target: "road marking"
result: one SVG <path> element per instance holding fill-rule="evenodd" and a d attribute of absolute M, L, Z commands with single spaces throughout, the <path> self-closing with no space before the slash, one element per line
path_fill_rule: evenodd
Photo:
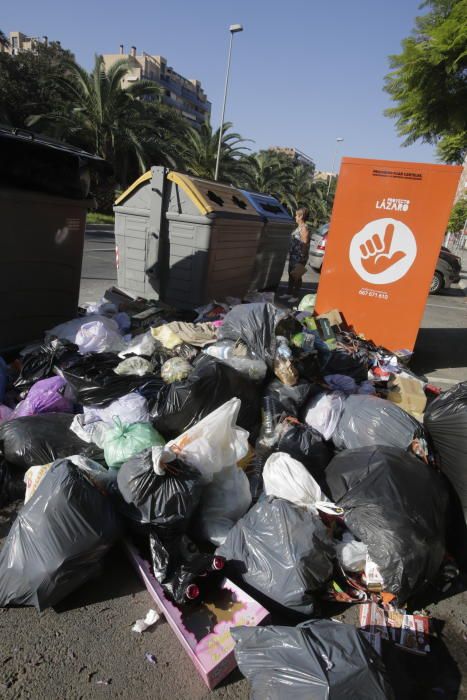
<path fill-rule="evenodd" d="M 438 304 L 431 304 L 427 303 L 426 306 L 436 308 L 443 308 L 455 310 L 459 310 L 459 307 L 455 306 L 446 305 Z M 465 298 L 460 301 L 465 302 Z"/>

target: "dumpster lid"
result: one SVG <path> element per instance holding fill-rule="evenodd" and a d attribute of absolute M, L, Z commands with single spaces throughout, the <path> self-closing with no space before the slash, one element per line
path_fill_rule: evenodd
<path fill-rule="evenodd" d="M 41 135 L 23 128 L 15 128 L 4 125 L 0 125 L 0 144 L 14 143 L 19 146 L 23 144 L 28 144 L 33 148 L 37 148 L 50 149 L 66 156 L 75 156 L 83 161 L 87 161 L 93 169 L 97 169 L 102 171 L 112 172 L 112 168 L 109 163 L 99 156 L 90 153 L 80 148 L 52 138 Z"/>
<path fill-rule="evenodd" d="M 283 221 L 288 223 L 292 223 L 293 219 L 285 207 L 276 198 L 271 195 L 263 193 L 252 192 L 244 190 L 240 190 L 256 210 L 260 214 L 270 220 Z"/>
<path fill-rule="evenodd" d="M 153 172 L 149 170 L 132 183 L 123 193 L 121 193 L 114 203 L 114 206 L 120 205 L 130 194 L 142 184 L 147 181 L 151 180 Z"/>
<path fill-rule="evenodd" d="M 183 189 L 197 207 L 201 214 L 205 214 L 225 212 L 231 214 L 242 214 L 258 216 L 258 212 L 240 190 L 232 186 L 211 181 L 172 171 L 170 171 L 166 177 Z"/>

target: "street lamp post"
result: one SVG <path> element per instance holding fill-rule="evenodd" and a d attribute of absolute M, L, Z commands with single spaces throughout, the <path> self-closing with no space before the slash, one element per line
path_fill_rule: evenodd
<path fill-rule="evenodd" d="M 231 59 L 233 36 L 236 33 L 243 31 L 243 26 L 240 24 L 233 24 L 229 26 L 230 36 L 227 67 L 225 82 L 223 101 L 218 146 L 215 171 L 214 180 L 218 180 L 219 167 L 222 142 L 224 120 L 228 87 Z"/>
<path fill-rule="evenodd" d="M 337 154 L 338 144 L 344 140 L 341 136 L 336 138 L 336 143 L 334 151 L 332 166 L 331 172 L 329 178 L 328 186 L 327 191 L 327 198 L 329 195 L 330 189 L 336 160 Z"/>

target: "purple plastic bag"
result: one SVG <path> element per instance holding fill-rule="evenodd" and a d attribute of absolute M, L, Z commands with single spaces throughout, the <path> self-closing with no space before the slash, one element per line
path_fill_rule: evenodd
<path fill-rule="evenodd" d="M 41 413 L 58 412 L 62 413 L 73 412 L 73 402 L 61 394 L 67 382 L 62 378 L 57 376 L 37 381 L 31 388 L 26 398 L 17 405 L 12 418 L 36 415 Z"/>

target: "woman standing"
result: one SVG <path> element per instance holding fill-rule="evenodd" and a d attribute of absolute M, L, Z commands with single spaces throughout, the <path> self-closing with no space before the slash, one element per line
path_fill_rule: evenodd
<path fill-rule="evenodd" d="M 294 299 L 299 293 L 302 285 L 302 281 L 309 255 L 310 239 L 310 233 L 306 222 L 309 215 L 309 210 L 304 207 L 297 209 L 295 215 L 295 219 L 297 226 L 291 234 L 289 253 L 289 263 L 288 272 L 289 276 L 288 287 L 288 292 Z"/>

